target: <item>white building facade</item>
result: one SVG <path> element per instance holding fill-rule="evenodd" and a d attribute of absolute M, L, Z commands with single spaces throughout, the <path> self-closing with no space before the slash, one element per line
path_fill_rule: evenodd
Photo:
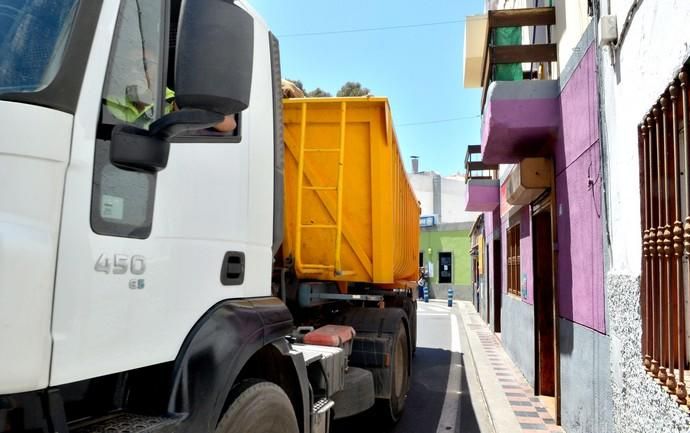
<path fill-rule="evenodd" d="M 690 3 L 686 0 L 644 1 L 636 0 L 605 0 L 598 3 L 600 16 L 616 16 L 618 40 L 599 49 L 598 61 L 601 96 L 601 119 L 606 187 L 603 194 L 607 222 L 605 235 L 607 312 L 611 342 L 611 379 L 615 432 L 690 432 L 687 398 L 680 382 L 687 380 L 687 317 L 688 284 L 687 248 L 683 258 L 683 234 L 680 230 L 689 212 L 685 197 L 688 186 L 685 159 L 689 156 L 684 141 L 688 115 L 682 104 L 688 102 L 681 73 L 690 56 Z M 650 227 L 654 229 L 654 241 L 662 234 L 664 245 L 649 243 Z M 665 247 L 669 248 L 665 254 L 657 254 Z M 652 246 L 663 248 L 652 252 Z"/>
<path fill-rule="evenodd" d="M 465 205 L 466 185 L 464 176 L 460 174 L 449 176 L 443 176 L 433 171 L 416 172 L 408 173 L 409 178 L 416 195 L 421 205 L 421 216 L 435 216 L 436 224 L 459 223 L 472 223 L 477 217 L 478 213 L 465 211 Z"/>

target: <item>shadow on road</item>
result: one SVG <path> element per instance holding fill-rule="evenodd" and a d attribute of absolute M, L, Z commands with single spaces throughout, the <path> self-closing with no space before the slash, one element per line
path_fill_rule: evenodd
<path fill-rule="evenodd" d="M 406 403 L 405 411 L 400 421 L 394 426 L 385 426 L 378 422 L 374 414 L 370 412 L 362 415 L 336 421 L 331 430 L 335 433 L 436 433 L 447 390 L 447 383 L 451 357 L 451 352 L 447 350 L 427 348 L 418 348 L 413 362 L 411 383 L 411 387 Z M 450 433 L 460 432 L 465 433 L 480 433 L 467 385 L 463 355 L 461 354 L 460 362 L 462 371 L 460 387 L 461 391 L 455 431 Z"/>

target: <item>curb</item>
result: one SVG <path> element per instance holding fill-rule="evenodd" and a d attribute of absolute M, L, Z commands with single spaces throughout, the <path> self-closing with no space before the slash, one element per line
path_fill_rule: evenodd
<path fill-rule="evenodd" d="M 464 339 L 463 350 L 471 361 L 481 396 L 481 400 L 487 410 L 491 433 L 513 433 L 523 431 L 499 382 L 495 375 L 476 333 L 471 332 L 469 321 L 470 315 L 475 312 L 471 303 L 464 301 L 457 302 L 459 313 L 459 318 L 462 324 L 462 332 Z M 483 321 L 472 325 L 488 327 Z M 468 374 L 468 386 L 472 387 Z M 469 313 L 467 308 L 472 309 Z"/>
<path fill-rule="evenodd" d="M 476 362 L 469 342 L 469 338 L 464 318 L 463 317 L 462 304 L 456 301 L 458 308 L 457 315 L 461 325 L 461 347 L 464 355 L 467 383 L 473 406 L 477 413 L 477 405 L 481 406 L 482 417 L 477 417 L 481 433 L 495 433 L 497 432 L 481 382 Z M 479 419 L 486 420 L 487 423 L 479 422 Z"/>

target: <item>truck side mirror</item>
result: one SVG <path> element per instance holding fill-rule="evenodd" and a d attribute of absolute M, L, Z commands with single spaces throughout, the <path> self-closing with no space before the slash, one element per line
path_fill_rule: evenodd
<path fill-rule="evenodd" d="M 170 144 L 164 139 L 150 135 L 148 131 L 131 126 L 125 125 L 118 125 L 113 128 L 111 139 L 110 152 L 110 159 L 112 164 L 121 168 L 136 171 L 148 171 L 153 172 L 158 171 L 166 167 L 169 154 Z"/>
<path fill-rule="evenodd" d="M 232 114 L 240 112 L 249 106 L 253 64 L 254 30 L 253 19 L 247 12 L 230 0 L 183 0 L 178 28 L 175 67 L 175 81 L 176 103 L 181 108 L 197 108 L 224 114 Z"/>
<path fill-rule="evenodd" d="M 151 124 L 148 131 L 136 127 L 125 125 L 118 125 L 113 129 L 110 150 L 110 159 L 113 164 L 122 168 L 139 171 L 158 171 L 164 169 L 167 165 L 170 148 L 169 140 L 177 135 L 190 131 L 200 130 L 215 125 L 224 119 L 223 114 L 199 109 L 184 109 L 167 114 Z"/>

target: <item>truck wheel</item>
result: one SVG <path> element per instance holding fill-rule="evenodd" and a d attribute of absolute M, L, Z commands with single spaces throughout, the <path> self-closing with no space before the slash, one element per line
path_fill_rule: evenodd
<path fill-rule="evenodd" d="M 409 383 L 409 348 L 407 332 L 403 323 L 400 323 L 399 328 L 393 339 L 393 350 L 391 354 L 391 362 L 390 399 L 377 401 L 378 412 L 385 422 L 391 424 L 397 422 L 400 418 L 402 414 L 406 400 Z"/>
<path fill-rule="evenodd" d="M 231 392 L 230 398 L 232 402 L 221 419 L 216 429 L 216 433 L 300 433 L 293 407 L 286 393 L 278 386 L 272 383 L 258 380 L 247 380 L 236 386 Z"/>

